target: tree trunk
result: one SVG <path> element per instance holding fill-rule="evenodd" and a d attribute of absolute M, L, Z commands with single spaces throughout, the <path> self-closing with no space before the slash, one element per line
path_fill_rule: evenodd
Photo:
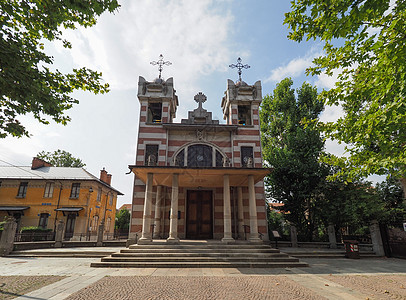
<path fill-rule="evenodd" d="M 404 194 L 404 198 L 406 198 L 406 177 L 404 177 L 400 179 L 400 183 L 401 182 Z"/>

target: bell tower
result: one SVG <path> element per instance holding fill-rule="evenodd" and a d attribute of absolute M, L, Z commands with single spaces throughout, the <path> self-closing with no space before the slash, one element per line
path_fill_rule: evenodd
<path fill-rule="evenodd" d="M 227 89 L 221 103 L 224 119 L 228 125 L 253 126 L 259 126 L 259 106 L 262 100 L 262 91 L 261 82 L 257 81 L 254 85 L 249 85 L 242 81 L 238 81 L 235 84 L 232 80 L 228 79 L 227 84 Z"/>
<path fill-rule="evenodd" d="M 231 68 L 236 68 L 238 71 L 239 79 L 235 84 L 232 80 L 228 80 L 227 85 L 227 89 L 223 98 L 221 105 L 223 112 L 223 117 L 228 125 L 255 126 L 259 126 L 259 106 L 262 100 L 262 93 L 261 82 L 257 81 L 254 85 L 251 86 L 244 82 L 241 77 L 243 69 L 249 69 L 251 66 L 242 64 L 242 60 L 239 56 L 237 60 L 237 64 L 232 64 L 228 66 Z"/>
<path fill-rule="evenodd" d="M 140 102 L 141 112 L 140 121 L 140 126 L 145 125 L 157 125 L 167 123 L 172 123 L 174 118 L 176 117 L 176 112 L 178 104 L 178 97 L 176 96 L 172 77 L 166 80 L 166 81 L 161 78 L 157 78 L 151 82 L 147 82 L 144 77 L 140 76 L 138 84 L 138 98 Z"/>

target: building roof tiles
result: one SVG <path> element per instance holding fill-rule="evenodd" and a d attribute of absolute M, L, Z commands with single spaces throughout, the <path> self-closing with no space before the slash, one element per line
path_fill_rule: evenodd
<path fill-rule="evenodd" d="M 123 194 L 109 185 L 105 183 L 98 178 L 82 168 L 62 167 L 42 167 L 34 170 L 29 166 L 0 166 L 0 179 L 32 180 L 36 179 L 49 180 L 91 180 L 99 182 L 105 186 L 110 188 L 115 191 L 120 195 L 124 195 Z"/>

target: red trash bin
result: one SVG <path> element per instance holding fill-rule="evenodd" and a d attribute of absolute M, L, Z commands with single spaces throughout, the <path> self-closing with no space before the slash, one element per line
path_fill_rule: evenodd
<path fill-rule="evenodd" d="M 355 240 L 346 240 L 344 241 L 345 249 L 345 257 L 353 259 L 358 259 L 360 258 L 359 249 L 359 242 Z"/>

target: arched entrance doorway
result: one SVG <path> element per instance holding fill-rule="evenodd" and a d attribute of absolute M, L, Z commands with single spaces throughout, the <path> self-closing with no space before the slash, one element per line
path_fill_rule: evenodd
<path fill-rule="evenodd" d="M 210 190 L 187 190 L 187 195 L 186 228 L 186 238 L 191 239 L 213 239 L 213 192 Z"/>

